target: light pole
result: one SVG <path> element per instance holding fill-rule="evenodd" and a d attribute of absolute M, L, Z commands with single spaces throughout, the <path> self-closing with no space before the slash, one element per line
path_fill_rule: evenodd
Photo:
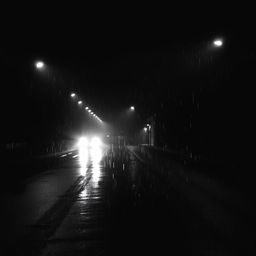
<path fill-rule="evenodd" d="M 148 123 L 147 126 L 143 128 L 145 133 L 146 133 L 146 143 L 149 147 L 151 144 L 151 127 Z"/>
<path fill-rule="evenodd" d="M 151 125 L 149 124 L 147 124 L 148 136 L 148 144 L 151 145 Z"/>

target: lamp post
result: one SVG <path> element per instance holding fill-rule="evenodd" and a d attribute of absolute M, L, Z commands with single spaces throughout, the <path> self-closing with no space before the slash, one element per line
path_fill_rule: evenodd
<path fill-rule="evenodd" d="M 149 147 L 151 144 L 151 125 L 147 124 L 146 127 L 143 128 L 145 133 L 146 133 L 146 142 Z"/>
<path fill-rule="evenodd" d="M 151 145 L 151 125 L 147 124 L 148 134 L 148 144 Z"/>

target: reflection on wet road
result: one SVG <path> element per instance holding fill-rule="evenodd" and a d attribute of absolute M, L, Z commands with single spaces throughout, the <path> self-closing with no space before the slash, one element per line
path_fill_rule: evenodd
<path fill-rule="evenodd" d="M 64 219 L 56 231 L 55 234 L 48 239 L 48 243 L 42 254 L 43 255 L 78 255 L 83 252 L 91 253 L 94 255 L 98 255 L 104 252 L 104 244 L 106 216 L 104 181 L 107 175 L 103 168 L 103 155 L 105 158 L 108 150 L 101 147 L 84 147 L 79 149 L 80 174 L 87 180 L 86 185 L 77 196 L 73 205 L 68 214 Z"/>
<path fill-rule="evenodd" d="M 151 253 L 162 254 L 168 252 L 189 255 L 234 255 L 238 250 L 233 247 L 234 242 L 239 241 L 239 226 L 242 222 L 235 215 L 230 213 L 209 195 L 203 193 L 180 176 L 186 172 L 179 172 L 176 167 L 171 170 L 167 176 L 163 176 L 159 171 L 139 162 L 133 151 L 123 148 L 104 147 L 100 146 L 92 147 L 86 145 L 78 150 L 67 154 L 61 158 L 57 179 L 55 173 L 47 179 L 45 173 L 41 176 L 53 187 L 58 184 L 57 180 L 61 182 L 70 180 L 68 188 L 60 193 L 51 193 L 55 200 L 34 224 L 26 228 L 26 233 L 18 247 L 17 255 L 38 255 L 142 255 Z M 46 193 L 42 191 L 37 195 Z M 54 176 L 54 182 L 50 183 Z M 225 232 L 226 226 L 229 232 Z"/>

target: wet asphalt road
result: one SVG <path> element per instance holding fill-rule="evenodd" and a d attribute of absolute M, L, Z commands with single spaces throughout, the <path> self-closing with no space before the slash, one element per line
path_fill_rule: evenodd
<path fill-rule="evenodd" d="M 253 249 L 253 235 L 247 221 L 247 211 L 243 211 L 232 204 L 237 195 L 211 183 L 206 186 L 208 190 L 198 189 L 203 181 L 192 176 L 183 177 L 183 169 L 178 173 L 176 165 L 169 175 L 162 175 L 160 171 L 151 169 L 138 160 L 135 153 L 125 148 L 93 148 L 70 152 L 60 157 L 56 168 L 40 174 L 28 180 L 24 191 L 17 194 L 5 196 L 5 206 L 7 215 L 4 221 L 8 222 L 7 248 L 6 255 L 140 255 L 152 254 L 187 255 L 250 255 Z"/>

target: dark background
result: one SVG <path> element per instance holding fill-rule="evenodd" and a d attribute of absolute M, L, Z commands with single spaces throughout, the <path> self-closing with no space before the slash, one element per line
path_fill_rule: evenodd
<path fill-rule="evenodd" d="M 158 20 L 154 15 L 139 22 L 131 16 L 123 22 L 117 18 L 110 21 L 109 15 L 84 19 L 72 19 L 77 16 L 73 14 L 65 19 L 56 20 L 55 24 L 44 16 L 41 22 L 33 24 L 33 19 L 21 25 L 17 21 L 5 26 L 0 48 L 1 92 L 1 143 L 5 145 L 12 142 L 39 143 L 39 141 L 68 139 L 81 132 L 81 126 L 86 125 L 87 119 L 69 99 L 70 91 L 78 92 L 104 121 L 116 127 L 116 133 L 122 133 L 130 124 L 121 115 L 131 105 L 135 105 L 138 118 L 130 132 L 135 132 L 147 122 L 147 118 L 154 115 L 157 121 L 156 146 L 202 154 L 210 159 L 244 163 L 244 159 L 250 159 L 253 134 L 254 109 L 253 104 L 254 100 L 253 87 L 255 83 L 255 40 L 252 22 L 243 22 L 239 19 L 227 19 L 228 22 L 200 19 L 198 23 L 189 17 L 180 16 L 180 18 Z M 43 60 L 49 68 L 47 72 L 41 73 L 34 69 L 34 62 L 38 59 Z M 224 46 L 219 49 L 212 49 L 210 45 L 213 39 L 219 36 L 224 39 Z M 40 20 L 40 14 L 35 19 Z"/>

